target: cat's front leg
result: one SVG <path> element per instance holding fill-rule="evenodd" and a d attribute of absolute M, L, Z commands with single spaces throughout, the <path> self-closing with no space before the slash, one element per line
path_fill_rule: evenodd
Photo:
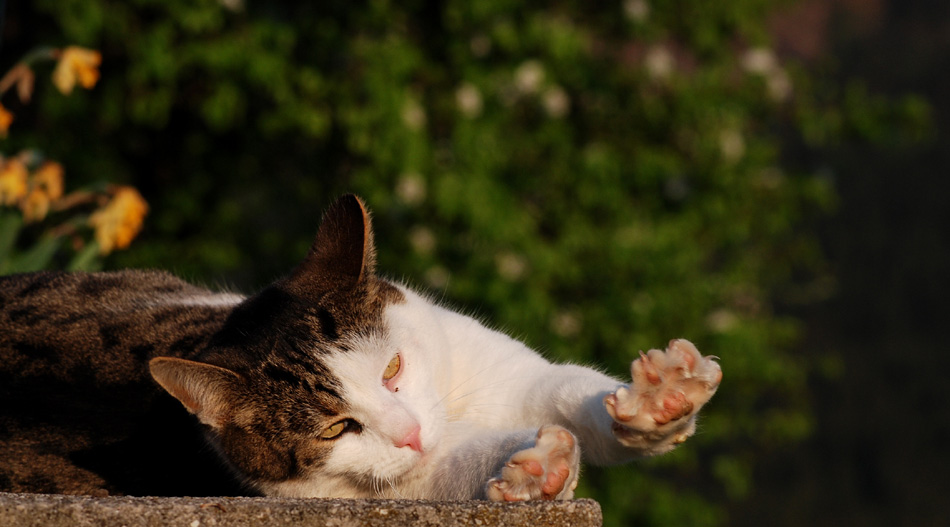
<path fill-rule="evenodd" d="M 676 445 L 684 441 L 695 432 L 697 412 L 714 394 L 722 378 L 722 372 L 714 357 L 703 357 L 691 342 L 680 339 L 671 341 L 666 351 L 652 350 L 631 363 L 632 386 L 622 387 L 603 399 L 607 411 L 614 421 L 612 431 L 619 442 L 646 455 L 659 454 L 672 450 Z"/>
<path fill-rule="evenodd" d="M 514 453 L 501 469 L 499 474 L 488 481 L 486 488 L 486 494 L 489 499 L 495 501 L 522 501 L 538 499 L 559 500 L 571 499 L 576 488 L 579 469 L 580 453 L 576 437 L 569 430 L 557 425 L 547 425 L 539 428 L 534 445 Z"/>

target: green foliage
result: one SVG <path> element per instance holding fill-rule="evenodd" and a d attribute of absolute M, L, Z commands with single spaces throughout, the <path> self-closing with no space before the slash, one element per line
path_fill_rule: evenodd
<path fill-rule="evenodd" d="M 28 229 L 24 227 L 22 215 L 18 212 L 3 209 L 0 213 L 0 275 L 31 272 L 54 268 L 62 268 L 73 271 L 96 271 L 101 269 L 102 261 L 98 244 L 92 241 L 68 257 L 63 256 L 61 249 L 68 241 L 68 237 L 47 232 L 37 235 L 31 232 L 25 233 L 31 236 L 31 243 L 24 249 L 17 249 L 18 238 Z"/>
<path fill-rule="evenodd" d="M 809 367 L 789 352 L 799 328 L 775 308 L 828 294 L 819 247 L 807 228 L 836 202 L 830 179 L 780 159 L 783 136 L 810 144 L 826 143 L 851 132 L 878 139 L 897 121 L 914 131 L 926 120 L 926 109 L 912 100 L 898 107 L 855 88 L 839 94 L 797 68 L 778 63 L 770 52 L 763 20 L 773 3 L 760 0 L 645 2 L 532 2 L 527 0 L 310 2 L 272 1 L 229 11 L 227 1 L 117 0 L 37 0 L 31 7 L 11 6 L 10 19 L 49 21 L 21 39 L 57 43 L 62 39 L 104 51 L 103 78 L 95 91 L 65 99 L 51 91 L 42 92 L 47 115 L 35 123 L 38 137 L 60 129 L 51 152 L 77 175 L 133 183 L 143 191 L 153 210 L 137 248 L 113 257 L 113 265 L 165 267 L 191 277 L 259 285 L 285 271 L 306 251 L 322 208 L 344 190 L 360 193 L 374 210 L 382 272 L 444 293 L 445 299 L 517 335 L 553 358 L 600 364 L 622 377 L 637 353 L 682 335 L 721 360 L 726 379 L 701 422 L 701 432 L 672 456 L 621 468 L 585 471 L 580 494 L 600 499 L 608 525 L 724 524 L 726 502 L 747 496 L 757 454 L 805 438 L 810 428 L 805 378 Z"/>

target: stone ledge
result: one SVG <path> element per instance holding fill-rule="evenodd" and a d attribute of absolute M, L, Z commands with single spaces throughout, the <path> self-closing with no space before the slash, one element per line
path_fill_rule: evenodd
<path fill-rule="evenodd" d="M 497 503 L 482 501 L 437 502 L 433 501 L 253 498 L 219 498 L 97 497 L 56 495 L 0 493 L 0 527 L 120 526 L 127 527 L 161 527 L 170 526 L 193 527 L 258 527 L 281 526 L 370 527 L 393 526 L 450 527 L 530 526 L 535 527 L 602 527 L 601 507 L 596 501 L 585 499 L 554 502 L 542 501 L 515 503 Z"/>

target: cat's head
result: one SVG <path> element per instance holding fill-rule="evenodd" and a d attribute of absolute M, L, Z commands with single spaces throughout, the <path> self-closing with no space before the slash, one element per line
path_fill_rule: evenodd
<path fill-rule="evenodd" d="M 154 379 L 205 425 L 212 444 L 247 483 L 268 494 L 305 496 L 365 494 L 366 490 L 400 481 L 427 460 L 426 454 L 438 441 L 438 399 L 430 381 L 433 373 L 425 354 L 435 352 L 408 334 L 405 323 L 394 329 L 386 308 L 407 302 L 404 290 L 376 277 L 374 270 L 375 255 L 369 214 L 356 196 L 343 196 L 328 209 L 308 256 L 292 273 L 236 307 L 209 347 L 193 360 L 164 357 L 151 360 L 150 369 Z"/>

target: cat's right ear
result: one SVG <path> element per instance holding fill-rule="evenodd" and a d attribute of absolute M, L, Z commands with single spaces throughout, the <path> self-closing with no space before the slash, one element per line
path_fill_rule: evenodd
<path fill-rule="evenodd" d="M 323 292 L 329 289 L 340 288 L 350 289 L 371 277 L 375 271 L 375 250 L 370 215 L 362 200 L 355 195 L 349 194 L 338 198 L 326 211 L 314 242 L 306 258 L 291 274 L 290 283 L 304 290 Z"/>
<path fill-rule="evenodd" d="M 148 363 L 152 377 L 171 395 L 181 402 L 189 412 L 195 415 L 203 423 L 215 428 L 221 428 L 233 413 L 232 386 L 241 381 L 240 377 L 230 370 L 208 364 L 172 357 L 155 357 Z"/>

